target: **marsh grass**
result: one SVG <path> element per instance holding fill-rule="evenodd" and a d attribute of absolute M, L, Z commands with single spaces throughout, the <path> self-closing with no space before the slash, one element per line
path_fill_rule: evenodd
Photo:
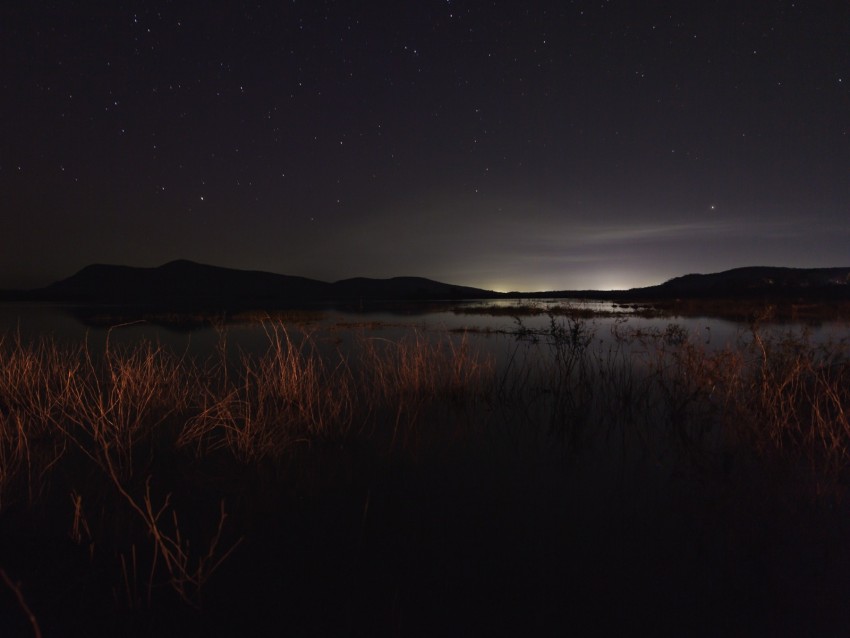
<path fill-rule="evenodd" d="M 5 498 L 13 482 L 22 480 L 30 499 L 69 445 L 121 482 L 133 478 L 136 451 L 169 442 L 176 449 L 193 450 L 196 456 L 226 450 L 243 463 L 282 457 L 293 445 L 375 433 L 382 423 L 389 423 L 393 441 L 434 410 L 463 405 L 479 408 L 479 422 L 500 414 L 504 422 L 542 424 L 552 429 L 671 428 L 685 445 L 708 432 L 746 441 L 758 450 L 803 456 L 813 470 L 837 477 L 848 464 L 848 344 L 844 341 L 814 344 L 807 332 L 766 332 L 757 326 L 734 347 L 711 350 L 675 323 L 662 330 L 630 328 L 625 321 L 613 324 L 611 339 L 598 340 L 593 322 L 551 314 L 546 328 L 531 330 L 517 319 L 514 353 L 502 369 L 471 345 L 466 334 L 437 338 L 416 332 L 400 341 L 361 336 L 351 352 L 322 348 L 311 332 L 290 333 L 279 323 L 266 323 L 268 347 L 262 354 L 240 353 L 234 363 L 224 351 L 200 363 L 185 355 L 178 356 L 151 342 L 107 348 L 97 359 L 85 345 L 61 346 L 47 339 L 27 344 L 14 334 L 1 337 L 2 363 L 0 367 L 0 497 Z"/>
<path fill-rule="evenodd" d="M 510 338 L 511 355 L 499 365 L 464 334 L 437 335 L 414 332 L 396 341 L 361 334 L 345 347 L 303 327 L 297 331 L 275 322 L 265 322 L 267 349 L 260 353 L 234 352 L 223 333 L 218 351 L 204 361 L 176 354 L 153 342 L 107 347 L 97 356 L 86 344 L 60 345 L 49 339 L 26 343 L 19 335 L 0 335 L 0 517 L 14 516 L 21 526 L 43 506 L 67 512 L 66 534 L 91 564 L 112 565 L 114 598 L 127 610 L 156 609 L 165 589 L 192 608 L 201 608 L 214 575 L 238 559 L 246 529 L 240 516 L 229 514 L 231 500 L 237 512 L 251 511 L 245 497 L 214 486 L 237 482 L 264 466 L 285 466 L 291 459 L 329 450 L 372 448 L 369 458 L 402 458 L 404 452 L 435 446 L 443 451 L 463 442 L 464 449 L 502 449 L 505 455 L 533 440 L 527 472 L 537 472 L 538 455 L 558 455 L 565 468 L 584 456 L 590 464 L 613 456 L 722 480 L 734 458 L 762 458 L 807 472 L 815 491 L 810 498 L 842 502 L 850 461 L 850 345 L 845 341 L 816 344 L 807 332 L 767 331 L 756 323 L 735 345 L 713 349 L 675 323 L 663 329 L 634 328 L 624 321 L 615 322 L 604 340 L 592 320 L 552 313 L 543 329 L 527 328 L 519 318 Z M 358 503 L 357 537 L 364 540 L 367 512 L 381 509 L 368 490 Z M 193 489 L 205 493 L 204 502 L 193 502 Z M 206 482 L 199 477 L 224 471 Z"/>
<path fill-rule="evenodd" d="M 770 338 L 754 329 L 747 353 L 749 361 L 742 366 L 742 376 L 733 405 L 741 423 L 746 424 L 742 433 L 760 449 L 776 450 L 784 456 L 799 458 L 808 464 L 821 487 L 840 484 L 850 458 L 850 422 L 847 417 L 850 406 L 850 347 L 846 340 L 814 344 L 808 332 L 796 333 L 789 332 Z"/>
<path fill-rule="evenodd" d="M 172 413 L 185 412 L 189 405 L 195 371 L 193 365 L 176 357 L 160 346 L 145 341 L 132 346 L 111 347 L 108 340 L 101 361 L 94 361 L 90 349 L 84 349 L 75 365 L 69 366 L 66 382 L 57 398 L 58 412 L 52 419 L 53 425 L 103 470 L 124 479 L 131 477 L 134 468 L 133 453 L 142 441 L 151 437 Z"/>
<path fill-rule="evenodd" d="M 267 458 L 277 458 L 292 446 L 332 432 L 343 436 L 351 426 L 353 418 L 353 397 L 352 376 L 344 358 L 327 361 L 319 354 L 316 345 L 308 333 L 295 338 L 280 324 L 265 325 L 269 346 L 261 356 L 242 352 L 235 372 L 227 372 L 230 365 L 223 353 L 218 361 L 209 362 L 200 377 L 200 410 L 188 419 L 177 440 L 178 447 L 192 446 L 200 456 L 210 449 L 228 449 L 241 461 L 247 463 Z"/>
<path fill-rule="evenodd" d="M 83 346 L 60 348 L 54 341 L 46 339 L 34 344 L 24 343 L 19 334 L 0 336 L 0 347 L 3 359 L 0 368 L 0 509 L 3 505 L 3 497 L 12 491 L 21 492 L 22 485 L 30 501 L 40 489 L 50 468 L 62 455 L 67 445 L 66 437 L 57 437 L 53 425 L 62 405 L 67 379 L 74 372 L 69 362 L 79 360 L 85 353 Z"/>
<path fill-rule="evenodd" d="M 374 417 L 368 427 L 373 434 L 385 419 L 392 425 L 391 445 L 420 440 L 422 435 L 429 435 L 422 428 L 438 429 L 438 425 L 446 420 L 446 409 L 475 406 L 489 390 L 493 373 L 493 361 L 472 347 L 465 335 L 458 339 L 449 337 L 437 340 L 416 331 L 411 337 L 395 341 L 381 338 L 370 338 L 363 341 L 357 365 L 359 397 L 368 414 Z M 458 426 L 459 420 L 453 419 L 454 425 Z"/>
<path fill-rule="evenodd" d="M 848 412 L 850 405 L 850 346 L 846 339 L 817 344 L 806 329 L 796 331 L 766 330 L 757 323 L 734 344 L 720 349 L 711 347 L 674 322 L 663 328 L 633 328 L 624 320 L 612 323 L 610 339 L 597 339 L 595 324 L 576 317 L 563 317 L 551 313 L 547 327 L 531 330 L 518 317 L 514 334 L 526 351 L 515 351 L 499 384 L 499 399 L 530 423 L 547 424 L 575 446 L 589 437 L 602 437 L 607 446 L 610 435 L 635 436 L 654 454 L 674 455 L 692 465 L 710 462 L 741 443 L 757 454 L 778 456 L 807 464 L 818 485 L 838 486 L 845 480 L 850 460 Z"/>

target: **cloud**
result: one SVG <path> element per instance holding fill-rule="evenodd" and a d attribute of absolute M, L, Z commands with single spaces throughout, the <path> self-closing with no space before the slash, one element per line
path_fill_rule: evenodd
<path fill-rule="evenodd" d="M 741 234 L 748 231 L 747 227 L 752 224 L 740 222 L 718 221 L 712 222 L 654 224 L 631 224 L 581 227 L 575 231 L 581 242 L 596 244 L 613 244 L 685 240 L 699 237 L 716 236 L 727 234 Z"/>

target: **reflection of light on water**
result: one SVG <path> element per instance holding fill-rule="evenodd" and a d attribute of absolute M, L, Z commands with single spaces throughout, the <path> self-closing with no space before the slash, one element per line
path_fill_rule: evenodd
<path fill-rule="evenodd" d="M 636 315 L 631 305 L 598 300 L 564 299 L 498 299 L 472 301 L 420 314 L 408 315 L 384 311 L 368 313 L 327 310 L 317 314 L 292 313 L 283 317 L 283 325 L 294 334 L 305 332 L 314 336 L 316 341 L 333 350 L 337 341 L 356 340 L 357 335 L 378 336 L 393 339 L 402 339 L 418 332 L 436 339 L 445 337 L 447 331 L 469 332 L 469 339 L 481 340 L 482 348 L 495 350 L 497 356 L 513 354 L 516 345 L 514 335 L 520 326 L 535 331 L 546 331 L 553 321 L 569 326 L 570 319 L 585 323 L 588 330 L 593 330 L 596 342 L 612 343 L 616 331 L 632 336 L 666 332 L 670 324 L 681 326 L 695 343 L 713 349 L 721 349 L 751 339 L 750 324 L 715 318 L 671 316 L 651 317 Z M 212 324 L 206 323 L 183 330 L 176 330 L 151 322 L 136 323 L 113 329 L 81 324 L 66 307 L 48 304 L 0 304 L 0 341 L 5 337 L 10 344 L 18 333 L 25 342 L 47 336 L 69 344 L 85 342 L 96 351 L 102 349 L 107 339 L 113 344 L 132 344 L 145 339 L 178 352 L 186 352 L 204 358 L 215 352 L 224 334 L 228 346 L 245 352 L 262 353 L 268 346 L 267 324 L 250 322 L 224 325 L 222 334 Z M 801 324 L 765 325 L 764 330 L 776 333 L 805 330 L 816 344 L 850 338 L 850 327 L 845 321 L 824 321 L 814 327 L 806 327 Z M 464 308 L 474 309 L 471 313 L 462 312 Z"/>
<path fill-rule="evenodd" d="M 605 315 L 616 314 L 631 314 L 634 310 L 632 306 L 610 301 L 577 298 L 573 299 L 555 298 L 517 298 L 515 299 L 491 299 L 466 302 L 455 307 L 456 314 L 463 314 L 463 310 L 467 308 L 482 311 L 480 314 L 486 314 L 485 309 L 493 309 L 495 314 L 505 314 L 498 311 L 515 310 L 517 315 L 544 314 L 552 310 L 555 314 L 569 315 L 571 310 L 598 313 Z"/>

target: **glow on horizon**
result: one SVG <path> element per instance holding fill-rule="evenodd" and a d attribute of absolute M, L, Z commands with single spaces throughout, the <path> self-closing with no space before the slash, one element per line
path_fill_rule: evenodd
<path fill-rule="evenodd" d="M 485 280 L 480 283 L 471 283 L 466 285 L 502 293 L 522 292 L 527 293 L 538 293 L 568 290 L 579 291 L 583 290 L 610 291 L 626 290 L 657 285 L 667 279 L 632 273 L 613 272 L 609 273 L 588 273 L 561 279 L 549 279 L 531 278 L 501 279 Z"/>

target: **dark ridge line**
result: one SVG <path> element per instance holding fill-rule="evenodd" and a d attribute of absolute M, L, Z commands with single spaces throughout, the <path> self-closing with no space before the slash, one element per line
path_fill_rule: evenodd
<path fill-rule="evenodd" d="M 505 293 L 408 276 L 382 279 L 361 277 L 348 278 L 331 283 L 308 278 L 253 270 L 242 270 L 203 264 L 181 259 L 150 268 L 92 263 L 71 276 L 39 289 L 0 292 L 1 301 L 40 301 L 79 304 L 130 306 L 142 308 L 223 310 L 291 308 L 331 303 L 368 304 L 387 302 L 449 301 L 496 299 L 577 298 L 614 301 L 729 300 L 791 300 L 832 302 L 850 300 L 850 267 L 821 268 L 743 267 L 716 273 L 683 275 L 654 286 L 610 291 L 588 290 L 565 290 Z"/>

